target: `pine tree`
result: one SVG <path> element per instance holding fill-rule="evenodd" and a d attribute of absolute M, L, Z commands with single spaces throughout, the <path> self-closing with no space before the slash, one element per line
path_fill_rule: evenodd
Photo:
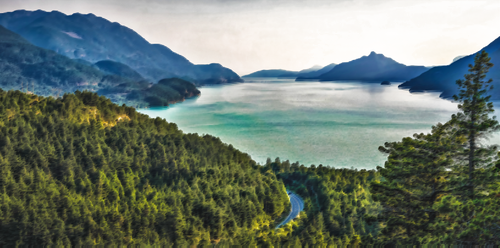
<path fill-rule="evenodd" d="M 460 164 L 455 169 L 456 172 L 461 172 L 467 175 L 466 177 L 458 177 L 458 182 L 460 185 L 459 192 L 467 190 L 465 194 L 471 199 L 476 198 L 477 190 L 484 190 L 485 183 L 489 183 L 492 179 L 490 173 L 483 173 L 493 166 L 493 157 L 497 152 L 497 146 L 482 146 L 481 141 L 488 137 L 492 132 L 500 130 L 500 125 L 494 116 L 488 116 L 494 112 L 493 103 L 489 101 L 491 96 L 487 94 L 489 90 L 493 89 L 492 83 L 492 79 L 485 81 L 486 75 L 489 70 L 493 65 L 490 61 L 487 52 L 483 51 L 475 55 L 475 65 L 469 65 L 469 73 L 464 76 L 466 80 L 456 80 L 460 90 L 459 94 L 454 96 L 454 100 L 459 102 L 458 108 L 460 112 L 452 116 L 452 121 L 458 125 L 458 132 L 467 137 L 467 145 L 463 152 L 462 156 L 467 163 L 466 165 Z"/>
<path fill-rule="evenodd" d="M 449 218 L 443 222 L 452 227 L 447 238 L 475 245 L 485 244 L 498 239 L 500 229 L 497 224 L 500 219 L 496 211 L 498 205 L 499 175 L 495 165 L 499 163 L 496 156 L 498 151 L 498 145 L 485 146 L 482 142 L 494 132 L 500 130 L 500 125 L 494 116 L 490 117 L 494 110 L 488 91 L 493 88 L 491 79 L 485 80 L 487 72 L 493 66 L 486 52 L 482 51 L 476 55 L 474 65 L 469 65 L 469 73 L 464 76 L 465 80 L 458 80 L 457 84 L 461 88 L 459 94 L 454 96 L 455 101 L 459 102 L 459 108 L 460 112 L 452 116 L 452 121 L 457 127 L 457 133 L 464 136 L 467 142 L 456 158 L 456 164 L 453 168 L 453 176 L 450 181 L 454 187 L 454 194 L 443 198 L 437 205 L 437 209 Z"/>
<path fill-rule="evenodd" d="M 448 170 L 453 164 L 453 154 L 464 142 L 463 137 L 454 135 L 454 129 L 451 123 L 434 125 L 431 134 L 415 134 L 413 138 L 405 138 L 400 142 L 387 142 L 384 147 L 379 147 L 380 151 L 389 155 L 384 167 L 377 167 L 385 181 L 371 183 L 370 190 L 374 199 L 381 202 L 384 209 L 381 219 L 385 221 L 386 225 L 382 232 L 384 237 L 388 239 L 404 239 L 409 241 L 418 236 L 422 237 L 429 233 L 444 230 L 437 230 L 431 225 L 435 222 L 438 213 L 432 207 L 440 196 L 451 193 L 447 179 L 450 174 Z"/>
<path fill-rule="evenodd" d="M 433 128 L 432 133 L 427 135 L 414 135 L 414 138 L 404 138 L 402 142 L 387 143 L 378 150 L 390 154 L 384 168 L 377 167 L 385 181 L 372 183 L 370 187 L 375 200 L 379 200 L 386 210 L 380 217 L 386 221 L 386 226 L 382 232 L 387 239 L 403 238 L 405 243 L 424 242 L 443 238 L 448 242 L 468 242 L 467 244 L 483 244 L 494 237 L 495 223 L 499 220 L 495 211 L 490 209 L 497 201 L 498 184 L 498 174 L 495 170 L 497 146 L 485 146 L 481 142 L 495 131 L 500 130 L 500 125 L 497 120 L 489 115 L 493 113 L 493 106 L 487 93 L 492 89 L 492 79 L 485 81 L 488 70 L 493 66 L 487 53 L 483 51 L 476 55 L 474 65 L 469 65 L 469 71 L 464 80 L 456 80 L 460 89 L 459 94 L 454 96 L 454 100 L 458 102 L 459 113 L 453 115 L 450 121 L 443 125 L 439 124 Z"/>

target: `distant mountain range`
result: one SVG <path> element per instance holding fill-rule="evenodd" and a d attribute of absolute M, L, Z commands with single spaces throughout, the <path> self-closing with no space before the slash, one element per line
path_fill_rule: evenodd
<path fill-rule="evenodd" d="M 206 84 L 215 84 L 237 82 L 242 82 L 241 78 L 231 70 L 218 64 L 195 65 L 182 56 L 174 52 L 165 46 L 158 44 L 151 44 L 134 31 L 115 22 L 111 22 L 103 18 L 90 14 L 82 14 L 76 13 L 69 16 L 56 11 L 48 12 L 39 10 L 35 11 L 19 10 L 0 14 L 0 25 L 19 34 L 34 45 L 51 50 L 73 59 L 79 59 L 95 63 L 105 60 L 119 62 L 131 68 L 148 80 L 155 82 L 163 78 L 178 77 L 195 83 L 199 85 Z"/>
<path fill-rule="evenodd" d="M 468 73 L 468 64 L 474 64 L 474 58 L 475 54 L 473 54 L 459 59 L 447 66 L 438 66 L 433 68 L 419 76 L 408 81 L 400 85 L 399 88 L 404 89 L 408 89 L 412 92 L 435 91 L 441 91 L 441 98 L 451 98 L 453 95 L 458 93 L 458 87 L 456 84 L 456 80 L 463 79 L 464 75 Z M 494 83 L 495 87 L 491 93 L 492 99 L 499 100 L 500 98 L 500 87 L 496 86 L 500 81 L 500 37 L 482 49 L 488 53 L 491 58 L 491 61 L 494 65 L 487 75 L 487 79 L 492 78 Z"/>
<path fill-rule="evenodd" d="M 474 54 L 466 56 L 457 56 L 450 65 L 429 67 L 419 66 L 407 66 L 383 55 L 372 52 L 368 55 L 355 60 L 337 65 L 331 64 L 317 71 L 297 75 L 296 81 L 316 79 L 322 81 L 351 80 L 368 81 L 379 83 L 383 81 L 406 81 L 398 87 L 401 89 L 408 89 L 412 92 L 437 91 L 442 92 L 440 96 L 443 98 L 449 98 L 458 93 L 458 88 L 456 84 L 456 80 L 463 79 L 463 76 L 468 73 L 468 64 L 474 64 Z M 494 66 L 487 75 L 487 79 L 492 77 L 495 87 L 490 93 L 493 100 L 500 100 L 500 87 L 496 86 L 500 81 L 500 37 L 481 50 L 485 50 L 489 55 Z"/>
<path fill-rule="evenodd" d="M 352 61 L 339 64 L 329 71 L 319 76 L 320 81 L 350 80 L 369 81 L 373 81 L 379 83 L 382 81 L 404 81 L 415 77 L 428 70 L 428 68 L 421 66 L 407 66 L 397 62 L 390 58 L 384 56 L 384 55 L 371 52 L 368 56 L 364 56 L 358 59 Z"/>
<path fill-rule="evenodd" d="M 263 70 L 252 73 L 243 77 L 295 77 L 297 81 L 306 80 L 335 81 L 340 80 L 351 80 L 375 82 L 379 83 L 382 81 L 404 81 L 415 77 L 428 70 L 428 67 L 420 66 L 407 66 L 397 62 L 390 58 L 385 57 L 384 55 L 371 52 L 368 56 L 364 56 L 352 61 L 339 64 L 332 63 L 322 68 L 317 67 L 298 72 L 294 71 L 278 70 Z"/>
<path fill-rule="evenodd" d="M 192 83 L 181 79 L 165 79 L 154 85 L 146 81 L 136 72 L 127 66 L 116 62 L 108 61 L 102 61 L 94 64 L 81 60 L 74 60 L 50 50 L 35 46 L 19 35 L 0 25 L 0 87 L 5 90 L 20 90 L 40 95 L 51 95 L 57 97 L 64 93 L 85 90 L 97 92 L 108 97 L 116 103 L 125 103 L 130 106 L 164 106 L 174 102 L 182 101 L 186 98 L 201 94 Z"/>
<path fill-rule="evenodd" d="M 166 104 L 199 94 L 199 90 L 190 86 L 189 81 L 197 85 L 230 83 L 243 81 L 235 72 L 218 64 L 196 65 L 163 45 L 151 44 L 131 29 L 92 14 L 78 14 L 66 15 L 56 11 L 51 12 L 19 10 L 0 14 L 0 30 L 0 86 L 7 89 L 27 89 L 26 85 L 35 83 L 37 94 L 49 95 L 56 91 L 63 92 L 72 92 L 76 90 L 87 90 L 96 91 L 109 97 L 116 102 L 126 102 L 135 106 L 157 103 Z M 455 80 L 462 79 L 467 72 L 469 64 L 473 64 L 474 54 L 465 57 L 459 56 L 449 66 L 437 66 L 432 68 L 421 66 L 407 66 L 383 55 L 373 52 L 368 55 L 349 62 L 338 64 L 331 64 L 322 68 L 318 66 L 299 71 L 278 70 L 264 70 L 252 73 L 244 77 L 291 77 L 300 80 L 316 79 L 322 81 L 348 80 L 369 81 L 379 83 L 383 81 L 406 81 L 398 87 L 414 92 L 429 91 L 440 91 L 443 98 L 449 98 L 458 92 Z M 500 81 L 500 37 L 484 48 L 495 65 L 487 76 L 496 82 Z M 492 91 L 493 99 L 500 100 L 500 86 Z M 151 84 L 161 80 L 163 85 L 155 87 Z M 179 78 L 166 81 L 165 78 Z M 161 92 L 165 98 L 157 100 L 162 97 Z"/>
<path fill-rule="evenodd" d="M 299 71 L 291 71 L 279 69 L 274 69 L 262 70 L 243 76 L 244 77 L 265 77 L 290 78 L 294 78 L 298 76 L 299 75 L 314 72 L 322 68 L 320 67 L 322 66 L 315 65 L 313 67 Z"/>
<path fill-rule="evenodd" d="M 297 76 L 297 81 L 304 80 L 315 79 L 319 79 L 319 78 L 321 75 L 326 73 L 333 69 L 337 64 L 336 63 L 332 63 L 318 70 L 303 73 L 299 73 Z"/>

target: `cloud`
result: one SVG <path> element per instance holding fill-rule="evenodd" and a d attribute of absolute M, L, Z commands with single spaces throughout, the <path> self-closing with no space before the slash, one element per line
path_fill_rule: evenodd
<path fill-rule="evenodd" d="M 68 32 L 62 31 L 60 32 L 64 33 L 69 36 L 76 39 L 82 39 L 82 37 L 81 37 L 77 34 L 73 32 Z"/>

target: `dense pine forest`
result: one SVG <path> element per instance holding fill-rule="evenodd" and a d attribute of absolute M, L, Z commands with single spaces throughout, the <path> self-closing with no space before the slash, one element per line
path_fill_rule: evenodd
<path fill-rule="evenodd" d="M 306 166 L 277 159 L 259 165 L 246 154 L 210 135 L 184 134 L 173 124 L 159 118 L 154 119 L 139 113 L 133 107 L 115 105 L 109 99 L 88 91 L 65 94 L 61 98 L 44 97 L 12 90 L 0 92 L 0 246 L 160 245 L 171 247 L 203 246 L 284 247 L 337 247 L 419 245 L 500 245 L 500 162 L 497 145 L 486 145 L 484 140 L 500 129 L 500 124 L 491 115 L 494 111 L 488 95 L 492 81 L 484 78 L 492 65 L 486 52 L 478 54 L 465 79 L 457 81 L 460 92 L 455 98 L 460 111 L 447 122 L 436 124 L 428 134 L 416 134 L 396 142 L 387 142 L 378 149 L 389 156 L 385 165 L 374 170 L 360 170 L 317 165 Z M 280 228 L 274 228 L 291 210 L 286 190 L 291 190 L 303 198 L 305 207 L 297 219 Z"/>
<path fill-rule="evenodd" d="M 90 92 L 67 94 L 58 99 L 26 94 L 16 91 L 0 91 L 0 245 L 43 246 L 47 245 L 132 244 L 197 245 L 223 242 L 236 242 L 239 237 L 258 228 L 272 228 L 274 220 L 290 207 L 284 185 L 273 173 L 263 173 L 261 168 L 247 155 L 211 136 L 187 135 L 178 130 L 177 126 L 158 118 L 152 119 L 136 112 L 133 108 L 115 105 L 109 100 Z"/>
<path fill-rule="evenodd" d="M 395 245 L 449 244 L 460 245 L 500 245 L 500 172 L 499 147 L 488 143 L 488 138 L 500 130 L 500 124 L 493 115 L 494 109 L 488 92 L 493 89 L 492 80 L 485 77 L 489 70 L 493 66 L 487 53 L 483 51 L 476 54 L 474 65 L 469 65 L 469 73 L 457 81 L 459 93 L 453 97 L 458 104 L 458 113 L 452 115 L 450 120 L 445 123 L 433 126 L 429 134 L 416 134 L 412 137 L 403 138 L 401 142 L 387 142 L 378 150 L 389 155 L 384 167 L 376 167 L 383 179 L 371 182 L 370 188 L 373 198 L 382 204 L 383 210 L 375 220 L 384 225 L 377 242 Z"/>
<path fill-rule="evenodd" d="M 370 182 L 380 179 L 379 173 L 373 170 L 360 170 L 343 168 L 337 169 L 324 165 L 306 167 L 297 163 L 291 163 L 287 161 L 281 162 L 278 158 L 274 162 L 268 161 L 265 166 L 275 172 L 284 183 L 288 189 L 292 190 L 304 198 L 305 206 L 305 212 L 301 213 L 298 223 L 291 224 L 283 228 L 291 234 L 286 237 L 280 237 L 280 232 L 276 233 L 282 246 L 289 243 L 306 247 L 352 245 L 371 244 L 381 229 L 381 223 L 366 222 L 365 217 L 379 214 L 381 210 L 381 205 L 374 201 L 369 191 Z"/>
<path fill-rule="evenodd" d="M 0 169 L 2 193 L 0 204 L 0 240 L 3 245 L 33 245 L 150 244 L 177 245 L 229 244 L 279 246 L 283 245 L 360 243 L 361 238 L 376 236 L 378 225 L 367 225 L 363 218 L 364 214 L 377 213 L 379 206 L 373 202 L 367 189 L 369 182 L 377 178 L 375 171 L 307 167 L 277 160 L 264 166 L 258 165 L 247 155 L 213 137 L 182 133 L 175 125 L 158 118 L 152 119 L 130 107 L 114 105 L 110 100 L 90 92 L 67 94 L 58 99 L 41 97 L 16 91 L 0 91 Z M 290 203 L 286 194 L 285 185 L 304 197 L 307 211 L 302 213 L 299 220 L 275 232 L 276 221 L 288 213 Z"/>

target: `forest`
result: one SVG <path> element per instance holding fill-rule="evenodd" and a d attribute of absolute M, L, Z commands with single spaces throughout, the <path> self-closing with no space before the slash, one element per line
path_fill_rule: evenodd
<path fill-rule="evenodd" d="M 500 165 L 498 145 L 488 143 L 488 138 L 500 130 L 500 125 L 493 114 L 494 109 L 488 92 L 493 89 L 492 80 L 485 77 L 493 66 L 487 53 L 483 51 L 476 54 L 474 64 L 469 65 L 469 73 L 457 81 L 459 93 L 453 97 L 458 106 L 458 113 L 452 115 L 448 122 L 436 124 L 428 134 L 415 134 L 411 137 L 404 138 L 399 142 L 387 142 L 378 149 L 389 156 L 384 167 L 376 167 L 382 179 L 371 182 L 370 189 L 373 199 L 381 203 L 383 209 L 379 215 L 370 217 L 370 221 L 375 221 L 385 225 L 377 241 L 385 244 L 400 245 L 415 244 L 419 245 L 426 244 L 436 245 L 441 244 L 466 245 L 500 245 L 500 213 L 498 208 L 500 201 Z"/>
<path fill-rule="evenodd" d="M 277 159 L 262 166 L 257 164 L 247 155 L 209 135 L 183 134 L 176 125 L 159 118 L 153 119 L 137 112 L 133 108 L 114 104 L 108 99 L 91 92 L 78 92 L 64 95 L 60 98 L 43 97 L 16 91 L 0 91 L 0 182 L 2 193 L 0 204 L 0 240 L 3 245 L 31 246 L 36 245 L 153 244 L 182 246 L 216 243 L 222 245 L 255 245 L 338 244 L 356 242 L 378 235 L 378 224 L 368 225 L 364 220 L 364 214 L 376 214 L 381 207 L 371 199 L 368 189 L 369 182 L 379 178 L 375 171 L 360 171 L 319 166 L 306 167 L 297 163 L 281 162 Z M 277 231 L 273 229 L 279 218 L 288 213 L 290 205 L 284 185 L 304 197 L 307 211 L 301 214 L 301 220 Z"/>
<path fill-rule="evenodd" d="M 136 112 L 134 108 L 115 105 L 110 100 L 91 92 L 78 92 L 58 98 L 36 96 L 15 91 L 0 91 L 0 188 L 0 242 L 2 246 L 91 245 L 98 244 L 102 245 L 117 244 L 200 245 L 220 242 L 234 242 L 244 234 L 260 228 L 274 226 L 273 220 L 290 207 L 284 185 L 273 173 L 266 173 L 247 155 L 211 136 L 199 136 L 195 134 L 183 134 L 175 125 L 158 118 L 154 119 Z"/>
<path fill-rule="evenodd" d="M 456 82 L 461 92 L 455 96 L 459 111 L 448 122 L 435 124 L 428 134 L 416 134 L 396 142 L 387 142 L 378 149 L 388 157 L 385 165 L 374 170 L 338 168 L 320 165 L 305 166 L 295 162 L 268 159 L 262 166 L 248 156 L 211 135 L 185 134 L 173 123 L 138 113 L 133 107 L 119 106 L 107 98 L 88 91 L 65 94 L 60 98 L 39 96 L 11 90 L 0 93 L 0 246 L 158 245 L 170 247 L 202 246 L 285 247 L 339 247 L 421 245 L 500 245 L 500 163 L 498 147 L 483 142 L 500 129 L 498 121 L 490 115 L 495 111 L 488 95 L 492 81 L 484 78 L 492 65 L 486 52 L 478 53 L 465 78 Z M 293 191 L 304 200 L 305 208 L 297 219 L 280 228 L 275 228 L 291 209 L 286 190 Z M 163 82 L 175 88 L 175 80 Z"/>
<path fill-rule="evenodd" d="M 456 82 L 460 92 L 454 96 L 459 112 L 452 115 L 450 120 L 445 123 L 437 123 L 428 134 L 421 133 L 405 138 L 398 142 L 386 142 L 378 151 L 388 155 L 384 167 L 378 166 L 376 171 L 338 169 L 327 167 L 321 165 L 306 167 L 297 163 L 281 162 L 278 158 L 273 164 L 269 159 L 265 167 L 271 168 L 288 189 L 292 189 L 306 200 L 306 214 L 300 218 L 298 226 L 292 227 L 287 237 L 278 237 L 275 247 L 279 247 L 295 237 L 294 245 L 303 247 L 322 246 L 366 246 L 370 245 L 391 247 L 423 245 L 500 246 L 500 154 L 498 145 L 488 143 L 488 138 L 500 130 L 500 124 L 493 115 L 494 109 L 488 92 L 493 89 L 493 80 L 485 77 L 493 66 L 487 53 L 483 51 L 475 55 L 474 65 L 469 65 L 469 73 Z"/>

